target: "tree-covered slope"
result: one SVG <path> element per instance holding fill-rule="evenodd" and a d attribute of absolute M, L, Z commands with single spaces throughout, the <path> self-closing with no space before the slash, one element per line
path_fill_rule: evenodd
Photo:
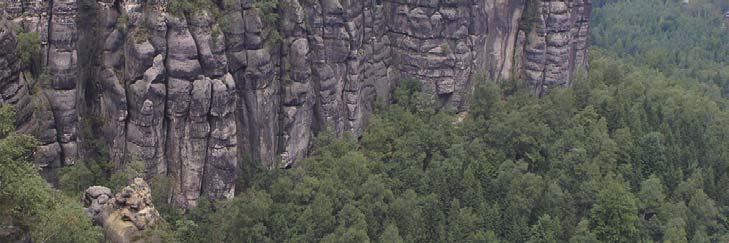
<path fill-rule="evenodd" d="M 469 114 L 436 109 L 433 97 L 425 92 L 417 80 L 401 80 L 393 95 L 395 104 L 378 106 L 361 137 L 337 136 L 325 131 L 317 136 L 309 156 L 292 169 L 280 170 L 245 168 L 248 180 L 238 180 L 236 197 L 228 201 L 210 202 L 201 198 L 196 207 L 185 212 L 169 206 L 170 192 L 164 190 L 165 177 L 152 180 L 156 205 L 171 226 L 172 241 L 187 242 L 609 242 L 729 242 L 729 103 L 727 99 L 727 29 L 722 29 L 723 11 L 729 3 L 725 1 L 692 1 L 687 6 L 673 0 L 597 1 L 592 26 L 594 48 L 590 51 L 590 76 L 576 79 L 571 89 L 557 90 L 540 99 L 521 81 L 497 83 L 481 78 L 470 100 Z M 78 185 L 65 186 L 61 188 L 83 188 Z M 121 181 L 128 175 L 117 173 Z"/>
<path fill-rule="evenodd" d="M 91 221 L 84 212 L 81 204 L 76 196 L 80 193 L 74 193 L 72 197 L 54 189 L 40 176 L 38 168 L 32 163 L 34 151 L 37 147 L 37 140 L 31 136 L 20 134 L 14 132 L 15 113 L 11 106 L 3 105 L 0 109 L 0 242 L 68 242 L 89 243 L 98 242 L 101 236 L 101 232 L 92 225 Z"/>
<path fill-rule="evenodd" d="M 211 238 L 221 241 L 279 242 L 283 241 L 328 242 L 491 242 L 499 240 L 507 242 L 651 242 L 721 242 L 729 240 L 726 217 L 729 183 L 728 164 L 729 111 L 718 91 L 698 87 L 690 89 L 652 69 L 630 65 L 608 53 L 597 51 L 593 54 L 591 77 L 576 84 L 573 90 L 555 92 L 542 99 L 491 84 L 482 85 L 476 91 L 469 116 L 462 122 L 448 112 L 427 109 L 428 97 L 417 91 L 416 82 L 404 82 L 396 94 L 398 103 L 379 110 L 361 139 L 336 139 L 326 133 L 319 137 L 313 156 L 294 169 L 260 173 L 248 189 L 231 201 L 194 209 L 186 221 L 179 221 L 184 237 Z"/>
<path fill-rule="evenodd" d="M 729 20 L 723 14 L 729 10 L 729 0 L 691 0 L 687 5 L 684 1 L 668 0 L 634 0 L 632 1 L 609 1 L 613 3 L 598 2 L 593 12 L 593 20 L 591 28 L 591 38 L 592 44 L 616 54 L 626 63 L 654 68 L 675 79 L 691 83 L 714 83 L 721 87 L 725 96 L 729 93 Z"/>
<path fill-rule="evenodd" d="M 688 6 L 676 1 L 649 1 L 598 2 L 592 29 L 594 47 L 591 53 L 589 77 L 575 82 L 572 90 L 553 92 L 541 100 L 525 92 L 519 82 L 496 85 L 482 79 L 471 100 L 471 110 L 465 120 L 449 112 L 429 109 L 430 97 L 419 92 L 417 82 L 402 81 L 395 95 L 396 104 L 378 109 L 361 139 L 337 139 L 325 134 L 319 136 L 311 157 L 292 170 L 264 172 L 247 184 L 249 189 L 232 201 L 196 209 L 181 223 L 184 235 L 231 241 L 424 242 L 729 242 L 728 220 L 729 189 L 729 113 L 726 99 L 727 30 L 721 28 L 725 2 L 692 1 Z"/>

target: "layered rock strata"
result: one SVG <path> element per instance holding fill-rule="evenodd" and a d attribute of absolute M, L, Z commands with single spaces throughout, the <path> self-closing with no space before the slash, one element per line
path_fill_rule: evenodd
<path fill-rule="evenodd" d="M 16 36 L 5 28 L 0 36 L 0 70 L 0 85 L 4 102 L 27 108 L 30 103 L 40 104 L 38 111 L 21 114 L 18 124 L 36 123 L 43 145 L 38 161 L 49 169 L 71 164 L 88 156 L 87 139 L 100 138 L 109 149 L 110 160 L 119 166 L 133 160 L 144 161 L 148 175 L 168 175 L 174 177 L 174 201 L 184 206 L 193 204 L 201 195 L 215 199 L 232 197 L 241 160 L 266 168 L 287 167 L 306 156 L 314 134 L 324 128 L 361 135 L 375 102 L 387 102 L 399 79 L 410 77 L 420 80 L 424 90 L 439 101 L 438 106 L 464 110 L 468 109 L 468 97 L 475 81 L 483 77 L 496 81 L 524 79 L 539 96 L 556 87 L 568 87 L 575 73 L 586 70 L 587 38 L 590 9 L 590 0 L 365 0 L 280 0 L 277 9 L 259 9 L 258 0 L 200 1 L 196 9 L 178 9 L 167 1 L 87 0 L 0 0 L 8 19 L 25 31 L 40 33 L 43 69 L 52 77 L 52 84 L 33 91 L 26 87 L 33 77 L 18 61 L 14 46 Z"/>

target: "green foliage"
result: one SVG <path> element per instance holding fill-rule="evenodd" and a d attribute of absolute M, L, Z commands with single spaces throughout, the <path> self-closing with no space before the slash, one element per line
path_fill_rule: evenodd
<path fill-rule="evenodd" d="M 170 0 L 167 6 L 167 10 L 171 13 L 178 16 L 182 16 L 185 14 L 189 14 L 202 11 L 208 11 L 213 12 L 214 10 L 216 13 L 218 9 L 214 2 L 210 0 Z"/>
<path fill-rule="evenodd" d="M 188 211 L 184 218 L 182 218 L 175 220 L 173 225 L 175 241 L 180 242 L 200 243 L 209 242 L 209 235 L 216 226 L 212 224 L 210 215 L 214 215 L 213 207 L 210 201 L 204 198 L 198 199 L 196 207 Z M 163 218 L 168 221 L 169 221 L 175 218 L 168 215 L 165 215 L 164 211 L 161 211 Z M 155 202 L 156 207 L 160 208 L 157 203 Z"/>
<path fill-rule="evenodd" d="M 15 130 L 15 111 L 13 106 L 7 105 L 0 105 L 0 137 L 5 137 Z"/>
<path fill-rule="evenodd" d="M 500 107 L 501 92 L 498 86 L 495 82 L 483 82 L 478 84 L 477 83 L 473 96 L 478 98 L 473 100 L 472 104 L 473 108 L 469 111 L 471 116 L 477 118 L 489 119 L 495 114 L 499 111 Z"/>
<path fill-rule="evenodd" d="M 41 88 L 51 88 L 53 84 L 53 76 L 51 76 L 47 69 L 43 69 L 39 75 L 37 79 L 37 82 L 36 87 Z"/>
<path fill-rule="evenodd" d="M 283 42 L 283 38 L 278 30 L 271 30 L 268 37 L 268 43 L 271 48 L 273 48 L 277 46 Z"/>
<path fill-rule="evenodd" d="M 178 242 L 183 242 L 198 243 L 205 242 L 204 236 L 200 234 L 200 226 L 192 220 L 177 220 L 175 223 L 175 240 Z"/>
<path fill-rule="evenodd" d="M 406 78 L 398 82 L 394 94 L 394 103 L 399 105 L 399 107 L 407 110 L 413 113 L 417 112 L 422 113 L 434 112 L 434 108 L 436 107 L 434 97 L 431 96 L 422 92 L 421 83 L 419 80 L 412 78 Z"/>
<path fill-rule="evenodd" d="M 40 56 L 40 35 L 36 32 L 30 32 L 28 33 L 19 33 L 17 37 L 19 54 L 20 59 L 24 65 L 28 66 L 32 64 L 35 60 L 39 60 Z"/>
<path fill-rule="evenodd" d="M 296 242 L 628 242 L 713 242 L 721 242 L 729 231 L 722 216 L 729 199 L 724 193 L 729 184 L 727 142 L 729 114 L 727 101 L 700 85 L 684 84 L 648 67 L 622 65 L 622 59 L 596 48 L 591 54 L 591 76 L 581 80 L 575 90 L 556 91 L 543 98 L 535 97 L 515 82 L 496 85 L 482 78 L 471 101 L 470 114 L 460 123 L 451 112 L 436 109 L 431 96 L 421 93 L 420 82 L 411 79 L 399 82 L 391 105 L 379 108 L 372 116 L 361 138 L 356 139 L 347 134 L 338 137 L 328 132 L 319 133 L 309 157 L 290 170 L 258 171 L 234 200 L 209 206 L 205 200 L 199 212 L 192 211 L 176 224 L 180 239 L 213 239 L 217 241 Z"/>
<path fill-rule="evenodd" d="M 184 220 L 179 220 L 182 211 L 171 204 L 172 194 L 172 190 L 174 183 L 173 178 L 169 176 L 157 175 L 152 178 L 149 184 L 153 193 L 152 196 L 152 200 L 155 207 L 160 213 L 162 217 L 168 221 L 176 224 L 181 221 L 183 226 L 194 229 L 195 225 L 190 225 Z M 136 166 L 140 166 L 140 162 L 136 162 Z"/>
<path fill-rule="evenodd" d="M 143 161 L 139 160 L 133 160 L 123 165 L 111 175 L 108 185 L 114 191 L 118 191 L 128 185 L 135 178 L 144 178 L 145 174 L 145 166 Z"/>
<path fill-rule="evenodd" d="M 268 38 L 267 38 L 269 47 L 274 48 L 283 42 L 283 37 L 278 30 L 279 25 L 280 21 L 280 16 L 277 10 L 284 5 L 282 0 L 253 0 L 253 7 L 258 10 L 268 32 Z"/>
<path fill-rule="evenodd" d="M 601 241 L 597 240 L 597 236 L 591 232 L 590 233 L 589 227 L 589 223 L 587 220 L 583 220 L 581 221 L 580 221 L 575 230 L 575 234 L 570 238 L 569 242 L 572 243 L 597 243 Z"/>
<path fill-rule="evenodd" d="M 667 76 L 686 83 L 711 83 L 721 87 L 723 96 L 729 94 L 729 73 L 726 68 L 729 63 L 729 50 L 724 43 L 729 43 L 729 32 L 724 24 L 724 13 L 729 7 L 727 1 L 707 0 L 691 0 L 688 5 L 680 1 L 646 0 L 644 1 L 612 1 L 593 11 L 591 29 L 591 39 L 594 44 L 602 48 L 607 49 L 619 56 L 627 64 L 644 65 L 659 70 Z"/>
<path fill-rule="evenodd" d="M 552 218 L 548 215 L 543 215 L 545 216 L 540 217 L 536 224 L 532 226 L 532 231 L 531 229 L 532 236 L 528 242 L 532 242 L 537 243 L 537 242 L 550 243 L 554 243 L 558 242 L 558 239 L 561 228 L 559 221 Z"/>
<path fill-rule="evenodd" d="M 78 162 L 74 165 L 65 167 L 60 170 L 59 177 L 59 188 L 65 193 L 70 196 L 76 196 L 87 188 L 96 185 L 108 186 L 110 182 L 111 172 L 111 165 L 108 161 L 108 151 L 107 144 L 100 138 L 96 135 L 94 131 L 104 124 L 102 117 L 91 115 L 84 118 L 79 135 L 82 137 L 85 144 L 86 160 Z"/>
<path fill-rule="evenodd" d="M 29 219 L 40 214 L 51 202 L 50 188 L 47 187 L 44 180 L 39 176 L 37 170 L 32 164 L 31 154 L 37 143 L 35 139 L 26 135 L 11 134 L 11 135 L 0 140 L 0 180 L 0 203 L 3 215 L 10 215 L 20 220 Z"/>
<path fill-rule="evenodd" d="M 136 44 L 141 44 L 149 40 L 149 30 L 148 28 L 144 26 L 140 26 L 133 31 L 132 37 Z"/>
<path fill-rule="evenodd" d="M 213 217 L 213 224 L 220 226 L 211 230 L 212 235 L 209 235 L 214 242 L 272 242 L 267 233 L 268 230 L 265 223 L 268 218 L 273 202 L 269 195 L 264 192 L 250 191 L 237 197 L 233 200 L 221 205 L 219 211 Z"/>
<path fill-rule="evenodd" d="M 83 208 L 79 203 L 77 197 L 68 197 L 56 195 L 52 207 L 41 214 L 37 221 L 32 224 L 31 231 L 31 235 L 35 242 L 56 242 L 79 243 L 93 243 L 98 242 L 101 237 L 101 231 L 96 227 L 92 225 L 91 220 L 85 213 Z"/>
<path fill-rule="evenodd" d="M 17 227 L 29 233 L 34 242 L 98 242 L 101 235 L 99 230 L 91 224 L 91 220 L 85 214 L 78 200 L 68 198 L 54 191 L 39 174 L 37 169 L 33 163 L 33 153 L 38 143 L 32 136 L 11 133 L 0 140 L 0 219 L 0 228 L 5 228 L 10 226 Z M 1 119 L 0 127 L 9 126 L 8 119 Z M 11 112 L 10 117 L 15 117 Z"/>
<path fill-rule="evenodd" d="M 460 124 L 451 113 L 433 109 L 428 96 L 421 93 L 418 80 L 401 81 L 394 95 L 394 104 L 382 108 L 371 117 L 369 125 L 359 141 L 345 135 L 340 138 L 326 132 L 319 134 L 310 157 L 293 169 L 282 171 L 261 171 L 250 184 L 251 188 L 232 201 L 219 204 L 209 213 L 178 223 L 186 238 L 217 237 L 222 241 L 356 241 L 379 240 L 397 242 L 601 242 L 621 242 L 679 240 L 694 237 L 715 239 L 722 230 L 717 203 L 704 188 L 721 180 L 716 177 L 708 183 L 701 168 L 725 168 L 722 162 L 709 163 L 703 155 L 685 150 L 721 151 L 722 142 L 709 143 L 710 136 L 698 136 L 715 124 L 711 131 L 724 133 L 714 121 L 726 113 L 721 98 L 707 98 L 700 91 L 672 85 L 670 80 L 652 71 L 635 67 L 618 76 L 605 75 L 614 70 L 616 59 L 599 51 L 593 54 L 592 66 L 594 75 L 584 81 L 582 99 L 572 91 L 555 92 L 541 99 L 520 90 L 504 89 L 492 84 L 479 85 L 471 104 L 471 114 Z M 701 163 L 689 165 L 682 158 L 692 158 Z"/>
<path fill-rule="evenodd" d="M 610 182 L 602 189 L 598 193 L 595 204 L 591 211 L 591 225 L 595 233 L 600 240 L 608 242 L 636 242 L 638 231 L 636 224 L 638 220 L 637 213 L 636 201 L 633 195 L 629 192 L 625 186 L 617 182 Z"/>
<path fill-rule="evenodd" d="M 388 243 L 404 243 L 404 242 L 399 233 L 399 231 L 396 225 L 392 224 L 388 224 L 383 233 L 379 239 L 379 242 Z"/>
<path fill-rule="evenodd" d="M 710 30 L 718 1 L 698 0 L 704 7 L 655 0 L 637 1 L 598 1 L 592 39 L 598 46 L 590 50 L 590 77 L 579 77 L 573 89 L 552 91 L 547 97 L 537 98 L 518 80 L 497 84 L 478 76 L 468 116 L 458 119 L 451 111 L 441 110 L 436 97 L 422 93 L 421 82 L 413 79 L 401 80 L 393 94 L 393 104 L 377 108 L 361 137 L 324 131 L 318 134 L 309 157 L 288 170 L 259 169 L 250 161 L 239 162 L 246 169 L 233 200 L 211 203 L 203 196 L 194 208 L 183 213 L 169 205 L 172 178 L 160 177 L 152 179 L 154 202 L 169 223 L 175 241 L 188 242 L 587 242 L 729 242 L 729 225 L 726 220 L 729 180 L 729 103 L 723 97 L 725 57 L 720 44 L 726 34 Z M 20 178 L 18 183 L 3 176 L 29 174 L 34 169 L 2 164 L 0 168 L 16 172 L 1 174 L 2 206 L 17 219 L 38 217 L 54 199 L 40 179 Z M 71 178 L 92 176 L 107 163 L 87 162 L 64 170 L 60 187 L 76 191 L 90 182 Z M 107 183 L 116 188 L 144 172 L 144 163 L 132 162 L 118 169 Z M 263 13 L 267 27 L 277 27 L 279 1 L 253 1 L 254 7 Z M 0 151 L 0 159 L 8 158 L 29 160 L 27 150 Z M 24 147 L 22 136 L 0 142 L 0 149 L 11 143 Z M 535 7 L 527 8 L 524 19 L 535 15 Z M 182 5 L 179 10 L 187 15 L 196 10 Z M 81 133 L 93 137 L 94 128 Z M 18 205 L 16 198 L 33 202 Z M 94 153 L 104 158 L 101 148 Z M 93 146 L 105 147 L 101 141 Z M 20 190 L 19 185 L 31 185 Z"/>
<path fill-rule="evenodd" d="M 118 18 L 117 16 L 116 28 L 123 33 L 124 32 L 126 32 L 127 27 L 129 23 L 129 16 L 125 13 L 121 13 Z"/>
<path fill-rule="evenodd" d="M 678 243 L 684 243 L 688 242 L 687 239 L 685 230 L 686 226 L 686 222 L 680 218 L 675 218 L 668 221 L 664 229 L 664 238 L 663 236 L 665 242 Z"/>
<path fill-rule="evenodd" d="M 280 0 L 253 0 L 253 7 L 261 11 L 263 20 L 268 26 L 276 27 L 280 18 L 279 14 L 276 12 L 281 3 L 280 4 Z"/>
<path fill-rule="evenodd" d="M 175 233 L 170 226 L 166 221 L 159 221 L 153 225 L 145 227 L 143 231 L 140 232 L 140 234 L 135 235 L 130 238 L 130 242 L 176 242 Z"/>
<path fill-rule="evenodd" d="M 65 192 L 71 196 L 77 195 L 85 191 L 88 187 L 96 185 L 96 177 L 92 171 L 83 163 L 80 163 L 75 165 L 62 168 L 59 174 L 59 189 Z"/>

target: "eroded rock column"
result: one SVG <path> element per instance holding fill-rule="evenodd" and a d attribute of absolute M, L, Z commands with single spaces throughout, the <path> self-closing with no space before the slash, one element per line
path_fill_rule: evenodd
<path fill-rule="evenodd" d="M 350 133 L 361 136 L 375 101 L 387 103 L 399 79 L 411 77 L 421 81 L 425 92 L 435 98 L 434 109 L 468 110 L 468 98 L 477 78 L 482 76 L 497 82 L 525 79 L 540 96 L 557 87 L 567 87 L 578 72 L 586 71 L 590 0 L 460 0 L 438 1 L 402 0 L 363 1 L 355 0 L 285 0 L 275 9 L 259 10 L 253 0 L 213 1 L 212 5 L 173 14 L 166 0 L 98 0 L 92 10 L 74 0 L 0 0 L 9 20 L 26 31 L 39 32 L 41 55 L 39 67 L 52 77 L 46 84 L 38 86 L 40 73 L 20 64 L 15 49 L 15 35 L 0 26 L 0 102 L 19 106 L 18 121 L 22 131 L 33 132 L 42 142 L 36 159 L 48 174 L 56 174 L 51 169 L 75 163 L 85 154 L 80 128 L 92 127 L 79 122 L 98 121 L 88 138 L 99 138 L 109 149 L 109 159 L 117 170 L 136 160 L 143 162 L 148 176 L 172 176 L 173 203 L 186 207 L 193 206 L 201 196 L 217 199 L 233 197 L 237 175 L 254 167 L 270 169 L 291 167 L 306 156 L 316 133 L 328 128 L 337 134 Z"/>

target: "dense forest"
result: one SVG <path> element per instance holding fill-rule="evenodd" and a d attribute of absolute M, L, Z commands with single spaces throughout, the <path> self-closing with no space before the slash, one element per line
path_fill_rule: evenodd
<path fill-rule="evenodd" d="M 152 178 L 155 204 L 167 222 L 157 232 L 171 242 L 674 242 L 729 242 L 729 83 L 729 23 L 725 23 L 723 10 L 729 8 L 728 1 L 705 0 L 691 1 L 636 0 L 632 1 L 595 1 L 589 77 L 578 78 L 571 89 L 557 90 L 541 98 L 533 95 L 520 80 L 496 83 L 483 78 L 478 81 L 466 116 L 448 109 L 434 110 L 431 97 L 421 92 L 417 80 L 401 80 L 392 104 L 378 106 L 362 138 L 323 132 L 319 134 L 310 157 L 288 170 L 269 170 L 252 167 L 250 162 L 242 162 L 249 179 L 238 182 L 239 193 L 231 201 L 215 202 L 200 200 L 196 208 L 186 211 L 167 205 L 169 178 Z M 142 174 L 141 167 L 133 164 L 109 176 L 103 162 L 92 161 L 65 169 L 60 178 L 60 191 L 51 189 L 28 162 L 34 143 L 31 137 L 12 133 L 12 111 L 6 107 L 0 110 L 0 214 L 4 222 L 27 226 L 33 238 L 43 242 L 95 242 L 101 233 L 85 220 L 76 198 L 84 188 L 98 183 L 118 189 L 128 179 Z"/>

